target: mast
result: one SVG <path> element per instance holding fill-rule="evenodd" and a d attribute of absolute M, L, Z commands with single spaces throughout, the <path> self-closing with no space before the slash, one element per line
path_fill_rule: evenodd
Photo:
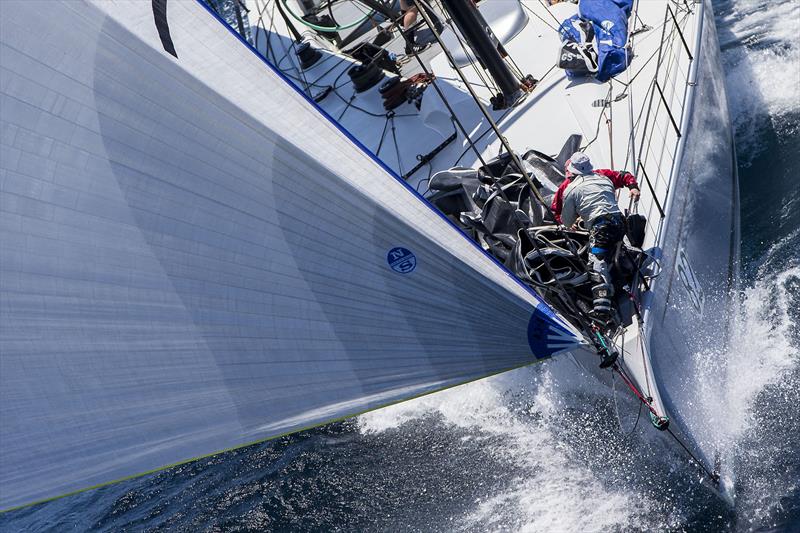
<path fill-rule="evenodd" d="M 525 94 L 521 87 L 522 82 L 511 70 L 503 58 L 506 54 L 501 44 L 494 35 L 488 24 L 475 5 L 472 0 L 440 0 L 443 6 L 476 55 L 478 59 L 494 80 L 501 92 L 506 107 L 512 106 L 520 100 Z"/>

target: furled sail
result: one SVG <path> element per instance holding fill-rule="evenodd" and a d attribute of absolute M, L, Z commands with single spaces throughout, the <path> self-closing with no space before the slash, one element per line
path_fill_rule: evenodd
<path fill-rule="evenodd" d="M 0 509 L 8 509 L 126 477 L 213 452 L 288 433 L 527 364 L 576 346 L 579 335 L 509 274 L 398 181 L 196 2 L 95 1 L 91 2 L 3 1 L 0 7 L 2 151 L 0 161 Z"/>

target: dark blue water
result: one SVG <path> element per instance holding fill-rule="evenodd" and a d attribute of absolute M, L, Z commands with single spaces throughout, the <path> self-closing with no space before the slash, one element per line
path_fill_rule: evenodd
<path fill-rule="evenodd" d="M 743 275 L 742 306 L 729 359 L 731 376 L 726 413 L 736 492 L 735 507 L 728 508 L 705 490 L 696 472 L 647 431 L 634 427 L 636 413 L 587 379 L 563 380 L 576 371 L 558 364 L 511 373 L 324 428 L 185 465 L 161 473 L 0 516 L 2 531 L 129 531 L 152 530 L 207 531 L 386 531 L 800 531 L 800 332 L 796 325 L 800 319 L 800 44 L 800 3 L 795 0 L 724 0 L 715 3 L 740 161 Z"/>

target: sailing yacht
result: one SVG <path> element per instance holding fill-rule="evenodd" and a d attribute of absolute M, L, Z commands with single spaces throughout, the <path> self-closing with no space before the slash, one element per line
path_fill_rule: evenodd
<path fill-rule="evenodd" d="M 570 357 L 606 382 L 621 378 L 661 430 L 717 484 L 722 470 L 717 413 L 726 364 L 715 347 L 725 343 L 738 261 L 738 205 L 735 159 L 710 2 L 667 0 L 631 2 L 625 35 L 625 69 L 611 76 L 573 76 L 556 66 L 568 23 L 582 20 L 581 5 L 523 0 L 487 0 L 479 5 L 451 0 L 419 10 L 434 45 L 399 66 L 390 43 L 351 50 L 323 36 L 330 30 L 283 0 L 251 9 L 251 43 L 202 1 L 91 1 L 78 4 L 54 0 L 47 3 L 3 2 L 0 23 L 2 188 L 0 192 L 0 510 L 14 509 L 315 426 L 554 357 Z M 571 149 L 587 151 L 598 166 L 631 170 L 639 178 L 643 196 L 637 205 L 621 193 L 619 205 L 644 215 L 648 225 L 634 256 L 629 300 L 613 327 L 591 327 L 576 300 L 581 272 L 535 280 L 520 235 L 547 238 L 577 261 L 586 234 L 547 224 L 544 197 L 552 193 Z M 486 229 L 489 195 L 515 185 L 516 241 Z M 384 5 L 367 1 L 361 25 L 378 20 Z M 446 210 L 455 191 L 475 210 Z M 502 251 L 518 253 L 526 266 L 517 271 Z M 612 367 L 600 369 L 601 351 L 618 357 Z M 553 269 L 546 253 L 539 263 Z"/>
<path fill-rule="evenodd" d="M 471 216 L 475 201 L 452 210 L 453 180 L 476 183 L 475 176 L 463 169 L 488 169 L 515 150 L 532 173 L 547 204 L 563 177 L 564 160 L 580 148 L 602 167 L 630 171 L 638 177 L 643 199 L 635 205 L 623 188 L 618 199 L 622 211 L 638 210 L 648 220 L 642 244 L 649 264 L 643 285 L 618 295 L 621 305 L 629 297 L 634 302 L 623 327 L 613 336 L 625 375 L 616 374 L 649 409 L 654 426 L 670 433 L 716 487 L 720 481 L 722 437 L 720 410 L 725 373 L 724 353 L 736 284 L 739 254 L 738 187 L 735 156 L 711 2 L 670 0 L 658 1 L 558 2 L 489 0 L 476 8 L 500 57 L 491 58 L 474 43 L 480 38 L 457 15 L 470 10 L 469 3 L 441 1 L 440 18 L 449 22 L 436 36 L 435 25 L 418 31 L 439 46 L 402 65 L 399 78 L 389 69 L 371 91 L 347 83 L 347 73 L 363 64 L 330 45 L 325 32 L 304 33 L 302 40 L 280 39 L 282 23 L 300 18 L 282 18 L 281 4 L 258 1 L 250 12 L 253 40 L 260 53 L 399 176 L 454 219 Z M 597 31 L 621 21 L 614 11 L 623 11 L 628 22 L 623 38 L 626 69 L 612 76 L 574 76 L 557 65 L 566 34 L 588 5 L 610 20 L 596 20 Z M 611 386 L 616 373 L 597 370 L 596 345 L 569 353 L 580 365 Z M 387 85 L 427 75 L 411 87 L 406 103 L 387 111 Z M 483 225 L 477 237 L 485 248 L 511 266 L 513 246 L 492 246 Z M 582 273 L 576 265 L 561 265 L 565 269 L 555 275 L 563 285 Z M 570 251 L 553 244 L 559 232 L 550 232 L 540 245 L 557 253 Z M 552 291 L 538 291 L 565 316 L 570 315 Z M 313 64 L 302 63 L 312 45 L 318 54 Z M 457 189 L 458 195 L 475 195 L 475 185 Z M 474 237 L 476 224 L 465 223 L 460 228 Z M 483 218 L 498 216 L 481 203 Z M 533 282 L 524 268 L 514 273 Z M 498 97 L 515 103 L 497 106 Z M 535 218 L 541 224 L 547 209 Z M 610 32 L 595 39 L 611 39 Z M 430 7 L 420 17 L 436 12 Z M 427 86 L 431 74 L 437 82 Z"/>

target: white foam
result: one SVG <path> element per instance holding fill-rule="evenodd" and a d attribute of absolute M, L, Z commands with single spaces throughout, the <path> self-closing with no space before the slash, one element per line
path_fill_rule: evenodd
<path fill-rule="evenodd" d="M 759 281 L 745 292 L 741 313 L 737 318 L 732 335 L 732 349 L 729 354 L 729 373 L 727 393 L 727 418 L 732 422 L 731 431 L 734 438 L 739 436 L 751 426 L 751 407 L 756 394 L 770 384 L 774 383 L 800 362 L 800 355 L 792 343 L 792 329 L 796 327 L 790 315 L 790 306 L 796 305 L 787 289 L 788 282 L 793 279 L 800 279 L 800 267 L 792 267 L 780 273 Z"/>
<path fill-rule="evenodd" d="M 782 120 L 786 115 L 797 113 L 800 97 L 800 4 L 794 0 L 734 0 L 716 5 L 720 18 L 718 23 L 729 102 L 740 154 L 750 160 L 758 151 L 759 134 L 765 125 L 770 123 L 778 129 L 793 125 Z"/>
<path fill-rule="evenodd" d="M 450 425 L 474 432 L 474 436 L 501 436 L 491 441 L 503 443 L 492 449 L 493 457 L 517 473 L 504 489 L 475 502 L 473 510 L 463 518 L 465 528 L 471 530 L 511 529 L 521 531 L 606 531 L 638 523 L 640 514 L 652 504 L 647 496 L 625 486 L 605 487 L 588 465 L 573 460 L 569 453 L 570 443 L 562 442 L 548 421 L 566 414 L 576 395 L 602 397 L 609 394 L 608 389 L 600 389 L 590 378 L 583 376 L 570 359 L 548 363 L 544 368 L 528 368 L 484 380 L 368 414 L 359 418 L 360 429 L 365 432 L 380 432 L 434 413 Z M 596 438 L 589 429 L 587 439 Z"/>

